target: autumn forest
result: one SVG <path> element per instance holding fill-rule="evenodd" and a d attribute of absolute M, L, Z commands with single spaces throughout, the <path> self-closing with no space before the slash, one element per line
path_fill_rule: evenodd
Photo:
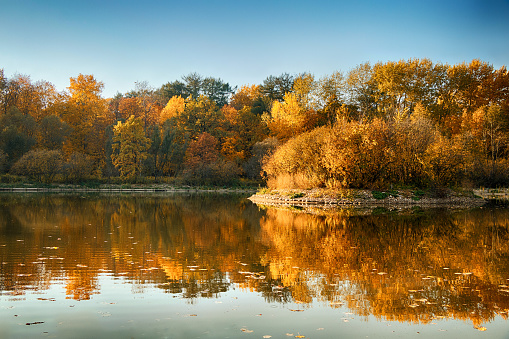
<path fill-rule="evenodd" d="M 318 78 L 308 73 L 268 76 L 263 83 L 234 87 L 220 79 L 192 73 L 155 89 L 145 82 L 136 82 L 133 90 L 106 99 L 102 95 L 104 84 L 93 76 L 80 74 L 71 78 L 68 89 L 60 93 L 50 81 L 34 81 L 27 75 L 6 76 L 0 68 L 0 177 L 2 182 L 25 180 L 48 183 L 81 183 L 89 181 L 124 183 L 165 182 L 202 185 L 233 185 L 242 182 L 266 183 L 270 188 L 375 188 L 393 185 L 408 185 L 421 187 L 476 186 L 496 187 L 509 185 L 509 74 L 505 66 L 497 69 L 490 64 L 479 60 L 453 65 L 432 62 L 427 59 L 412 59 L 393 62 L 363 63 L 347 72 L 337 72 Z"/>

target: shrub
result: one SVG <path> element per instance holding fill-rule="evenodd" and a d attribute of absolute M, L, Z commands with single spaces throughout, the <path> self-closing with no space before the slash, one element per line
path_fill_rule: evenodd
<path fill-rule="evenodd" d="M 21 157 L 11 168 L 11 173 L 17 175 L 23 175 L 41 182 L 45 182 L 47 183 L 51 182 L 56 175 L 61 172 L 64 163 L 61 152 L 57 150 L 49 150 L 41 149 L 39 150 L 31 150 Z"/>
<path fill-rule="evenodd" d="M 321 150 L 329 133 L 329 127 L 321 127 L 310 132 L 304 133 L 288 141 L 282 146 L 278 148 L 270 158 L 268 158 L 263 166 L 263 170 L 267 173 L 268 179 L 268 186 L 272 188 L 289 188 L 294 187 L 306 189 L 307 188 L 324 186 L 327 178 L 327 171 L 323 166 L 321 161 Z"/>
<path fill-rule="evenodd" d="M 331 132 L 324 146 L 322 163 L 327 170 L 329 179 L 328 184 L 329 187 L 352 187 L 356 188 L 375 187 L 383 186 L 387 179 L 389 165 L 392 163 L 394 154 L 390 146 L 390 140 L 391 132 L 389 126 L 381 120 L 376 120 L 371 123 L 363 124 L 352 122 L 347 122 L 343 120 L 338 122 L 331 130 Z"/>
<path fill-rule="evenodd" d="M 86 179 L 91 175 L 93 167 L 92 166 L 92 161 L 90 157 L 82 153 L 77 152 L 71 154 L 68 160 L 64 166 L 64 173 L 65 179 L 71 182 L 78 182 L 82 181 Z"/>

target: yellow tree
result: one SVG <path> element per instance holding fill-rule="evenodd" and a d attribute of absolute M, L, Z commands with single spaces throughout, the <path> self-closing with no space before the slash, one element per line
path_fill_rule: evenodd
<path fill-rule="evenodd" d="M 140 117 L 142 117 L 144 112 L 143 113 L 143 109 L 139 104 L 137 98 L 122 98 L 119 103 L 118 106 L 118 115 L 121 119 L 126 120 L 131 116 Z"/>
<path fill-rule="evenodd" d="M 150 146 L 151 142 L 150 138 L 145 137 L 142 119 L 132 116 L 124 123 L 119 121 L 114 128 L 113 145 L 112 144 L 113 152 L 111 156 L 113 165 L 118 169 L 123 180 L 133 180 L 137 178 L 141 172 L 143 162 L 147 157 L 147 152 Z"/>
<path fill-rule="evenodd" d="M 66 98 L 61 116 L 64 121 L 72 128 L 72 132 L 64 148 L 65 154 L 70 154 L 74 152 L 78 152 L 90 155 L 96 162 L 103 158 L 104 154 L 105 134 L 104 132 L 107 126 L 112 124 L 113 118 L 111 114 L 108 114 L 107 101 L 101 97 L 101 93 L 104 86 L 102 82 L 98 81 L 91 75 L 84 75 L 80 74 L 75 78 L 70 78 L 69 94 Z"/>
<path fill-rule="evenodd" d="M 162 110 L 159 117 L 159 123 L 162 124 L 168 119 L 175 117 L 184 112 L 185 106 L 185 99 L 183 98 L 179 95 L 180 96 L 173 96 Z"/>
<path fill-rule="evenodd" d="M 243 85 L 236 93 L 231 96 L 230 105 L 239 111 L 245 107 L 252 107 L 255 101 L 260 95 L 260 86 L 256 85 Z"/>
<path fill-rule="evenodd" d="M 289 138 L 306 131 L 310 130 L 315 127 L 317 116 L 315 110 L 307 110 L 301 106 L 299 99 L 295 93 L 287 92 L 284 97 L 284 102 L 274 101 L 272 107 L 270 117 L 264 115 L 264 119 L 271 132 L 271 134 L 281 140 L 286 140 Z"/>
<path fill-rule="evenodd" d="M 313 93 L 315 89 L 316 85 L 313 75 L 308 73 L 303 73 L 297 77 L 294 81 L 293 88 L 293 92 L 296 96 L 301 107 L 308 109 L 312 107 L 313 101 Z"/>

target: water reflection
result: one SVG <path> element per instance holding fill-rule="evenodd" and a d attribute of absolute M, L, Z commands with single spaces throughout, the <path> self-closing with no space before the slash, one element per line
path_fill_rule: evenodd
<path fill-rule="evenodd" d="M 107 274 L 131 286 L 133 293 L 143 293 L 147 286 L 157 286 L 160 291 L 186 298 L 191 303 L 199 298 L 215 297 L 232 288 L 258 292 L 270 303 L 296 303 L 298 312 L 319 303 L 335 308 L 346 306 L 356 315 L 403 322 L 426 323 L 442 318 L 469 320 L 479 329 L 498 315 L 506 320 L 509 308 L 509 209 L 488 208 L 463 211 L 413 209 L 397 213 L 377 210 L 365 212 L 349 211 L 305 213 L 282 209 L 261 209 L 239 196 L 208 195 L 143 196 L 0 195 L 0 294 L 22 301 L 27 291 L 44 291 L 57 284 L 64 286 L 68 299 L 86 300 L 101 292 L 100 277 Z"/>

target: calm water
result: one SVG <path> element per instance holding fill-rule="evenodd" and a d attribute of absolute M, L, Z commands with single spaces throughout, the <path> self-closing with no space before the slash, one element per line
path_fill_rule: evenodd
<path fill-rule="evenodd" d="M 0 338 L 354 338 L 509 338 L 509 210 L 502 208 L 481 208 L 464 211 L 414 209 L 397 212 L 384 210 L 362 211 L 347 210 L 309 214 L 287 209 L 259 208 L 241 196 L 223 195 L 117 196 L 79 195 L 0 195 Z"/>

